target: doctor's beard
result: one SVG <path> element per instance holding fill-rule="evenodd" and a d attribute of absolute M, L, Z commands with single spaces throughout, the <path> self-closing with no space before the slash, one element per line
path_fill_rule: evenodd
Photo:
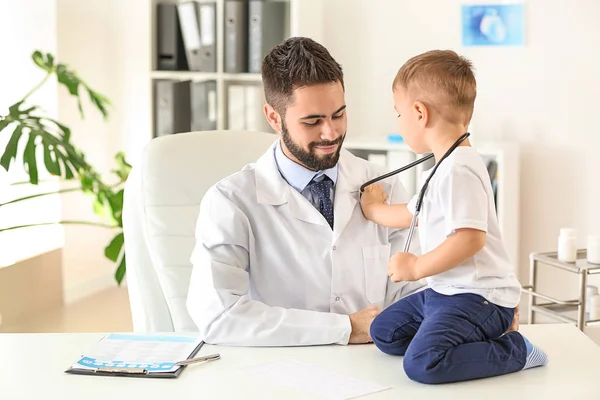
<path fill-rule="evenodd" d="M 345 138 L 345 134 L 332 141 L 326 141 L 312 142 L 308 144 L 309 150 L 305 150 L 299 145 L 294 142 L 289 134 L 286 124 L 282 120 L 282 138 L 285 145 L 292 155 L 307 168 L 316 171 L 320 171 L 332 168 L 337 164 L 341 150 L 343 142 Z M 330 146 L 332 145 L 338 145 L 337 149 L 334 153 L 318 156 L 315 150 L 315 146 Z"/>

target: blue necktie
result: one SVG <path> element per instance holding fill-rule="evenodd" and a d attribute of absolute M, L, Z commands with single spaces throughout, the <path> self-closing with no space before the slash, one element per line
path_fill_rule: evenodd
<path fill-rule="evenodd" d="M 318 208 L 322 215 L 323 215 L 330 226 L 333 230 L 333 223 L 334 219 L 333 214 L 333 205 L 331 199 L 331 190 L 333 186 L 333 182 L 328 176 L 323 176 L 323 179 L 319 181 L 311 181 L 310 185 L 312 190 L 317 196 L 319 200 Z"/>

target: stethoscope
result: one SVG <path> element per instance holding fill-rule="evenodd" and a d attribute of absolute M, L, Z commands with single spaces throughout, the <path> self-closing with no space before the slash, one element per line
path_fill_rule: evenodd
<path fill-rule="evenodd" d="M 446 152 L 436 164 L 421 188 L 419 193 L 415 207 L 415 212 L 412 218 L 407 238 L 404 249 L 404 252 L 408 252 L 418 217 L 422 207 L 423 198 L 429 183 L 442 161 L 448 157 L 461 143 L 470 136 L 469 131 L 460 137 Z M 417 160 L 398 169 L 370 180 L 362 185 L 360 188 L 360 193 L 362 193 L 366 187 L 374 183 L 387 178 L 414 167 L 434 157 L 434 153 L 431 153 Z"/>

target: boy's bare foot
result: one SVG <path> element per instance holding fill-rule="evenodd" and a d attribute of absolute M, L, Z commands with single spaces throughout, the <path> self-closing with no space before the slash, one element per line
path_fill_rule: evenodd
<path fill-rule="evenodd" d="M 513 320 L 511 325 L 508 329 L 506 333 L 516 331 L 518 331 L 519 325 L 519 323 L 520 313 L 518 305 L 515 309 Z"/>

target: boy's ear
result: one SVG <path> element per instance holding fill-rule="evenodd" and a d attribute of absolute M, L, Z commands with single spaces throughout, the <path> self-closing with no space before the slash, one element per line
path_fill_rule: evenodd
<path fill-rule="evenodd" d="M 420 101 L 416 101 L 413 105 L 413 110 L 415 115 L 416 121 L 418 124 L 423 126 L 423 127 L 427 126 L 429 119 L 429 111 L 426 105 Z"/>
<path fill-rule="evenodd" d="M 264 109 L 264 111 L 267 121 L 274 131 L 281 133 L 282 131 L 281 117 L 279 113 L 269 104 L 265 104 Z"/>

